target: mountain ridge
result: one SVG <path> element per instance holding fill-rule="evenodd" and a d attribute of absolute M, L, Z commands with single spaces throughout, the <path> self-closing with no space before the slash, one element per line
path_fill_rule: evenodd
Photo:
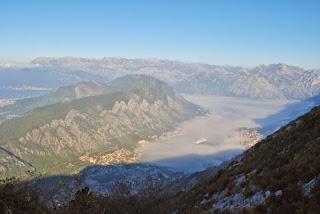
<path fill-rule="evenodd" d="M 22 116 L 26 112 L 31 110 L 37 107 L 40 107 L 60 102 L 66 102 L 84 97 L 102 94 L 103 93 L 107 93 L 111 90 L 107 86 L 97 82 L 93 81 L 83 81 L 75 84 L 58 88 L 52 91 L 45 95 L 16 100 L 11 104 L 0 107 L 0 122 L 13 117 Z"/>
<path fill-rule="evenodd" d="M 315 69 L 306 70 L 296 66 L 291 66 L 281 63 L 266 65 L 260 65 L 253 68 L 245 68 L 234 66 L 221 66 L 198 63 L 187 63 L 178 61 L 155 59 L 137 59 L 115 58 L 92 59 L 69 57 L 64 57 L 60 58 L 37 58 L 31 62 L 39 66 L 45 66 L 58 68 L 62 70 L 81 70 L 92 74 L 99 75 L 110 80 L 128 74 L 145 74 L 150 75 L 167 82 L 174 86 L 179 92 L 195 94 L 208 94 L 230 96 L 238 96 L 267 99 L 306 99 L 316 95 L 320 92 L 320 71 Z"/>

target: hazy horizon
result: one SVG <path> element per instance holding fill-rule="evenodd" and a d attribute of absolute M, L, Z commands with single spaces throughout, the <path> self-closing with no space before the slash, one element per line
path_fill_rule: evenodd
<path fill-rule="evenodd" d="M 139 60 L 143 59 L 148 60 L 163 60 L 172 61 L 191 64 L 202 64 L 218 66 L 243 67 L 241 68 L 252 69 L 258 66 L 264 65 L 266 66 L 276 64 L 282 64 L 290 66 L 299 67 L 305 69 L 313 70 L 317 70 L 320 69 L 320 65 L 319 67 L 310 67 L 302 66 L 295 64 L 291 64 L 286 62 L 276 61 L 278 62 L 265 63 L 249 65 L 244 65 L 222 64 L 215 64 L 206 62 L 198 61 L 186 61 L 178 59 L 164 58 L 148 57 L 142 58 L 144 57 L 133 57 L 111 56 L 105 56 L 97 58 L 98 57 L 91 57 L 71 56 L 40 56 L 27 60 L 10 60 L 0 59 L 0 65 L 4 66 L 6 65 L 13 66 L 17 65 L 24 66 L 32 65 L 32 61 L 39 58 L 68 58 L 66 57 L 74 58 L 78 58 L 94 60 L 101 60 L 105 58 L 125 59 L 132 60 Z"/>

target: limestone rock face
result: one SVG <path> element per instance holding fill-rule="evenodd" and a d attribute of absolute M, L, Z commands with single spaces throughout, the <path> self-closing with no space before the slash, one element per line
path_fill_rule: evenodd
<path fill-rule="evenodd" d="M 188 102 L 181 97 L 176 95 L 171 88 L 160 81 L 143 76 L 141 82 L 138 76 L 119 81 L 123 86 L 122 81 L 132 82 L 132 78 L 140 84 L 127 90 L 123 88 L 114 93 L 86 97 L 68 102 L 64 102 L 33 110 L 22 117 L 10 120 L 0 125 L 0 135 L 2 136 L 0 146 L 9 152 L 0 152 L 0 169 L 12 175 L 20 174 L 22 170 L 36 169 L 40 172 L 49 174 L 70 172 L 85 164 L 100 164 L 131 163 L 138 161 L 138 156 L 135 152 L 139 140 L 148 140 L 155 135 L 159 135 L 175 126 L 179 122 L 200 114 L 198 107 Z M 143 81 L 147 81 L 140 91 L 140 86 Z M 16 170 L 16 165 L 21 165 L 21 170 Z M 26 162 L 31 163 L 26 166 Z"/>

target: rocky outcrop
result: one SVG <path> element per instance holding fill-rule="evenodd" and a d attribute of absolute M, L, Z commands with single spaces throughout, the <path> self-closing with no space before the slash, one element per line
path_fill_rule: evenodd
<path fill-rule="evenodd" d="M 257 129 L 241 128 L 240 128 L 237 130 L 239 134 L 239 138 L 240 144 L 244 146 L 245 148 L 249 148 L 253 146 L 261 140 L 262 138 L 261 134 L 259 133 Z"/>

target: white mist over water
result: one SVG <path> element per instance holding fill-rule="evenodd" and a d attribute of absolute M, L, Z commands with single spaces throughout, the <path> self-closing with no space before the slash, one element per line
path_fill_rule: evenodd
<path fill-rule="evenodd" d="M 203 170 L 210 166 L 218 165 L 224 161 L 229 159 L 243 152 L 245 148 L 240 142 L 240 136 L 237 128 L 264 128 L 254 120 L 260 118 L 265 118 L 282 110 L 288 104 L 293 102 L 285 101 L 263 100 L 256 100 L 245 98 L 206 96 L 184 95 L 186 99 L 209 110 L 210 114 L 200 117 L 195 118 L 185 122 L 178 126 L 174 133 L 169 136 L 144 146 L 139 150 L 142 154 L 141 161 L 155 164 L 161 166 L 169 167 L 187 172 L 193 172 Z M 209 141 L 202 144 L 196 144 L 195 142 L 203 137 Z"/>

